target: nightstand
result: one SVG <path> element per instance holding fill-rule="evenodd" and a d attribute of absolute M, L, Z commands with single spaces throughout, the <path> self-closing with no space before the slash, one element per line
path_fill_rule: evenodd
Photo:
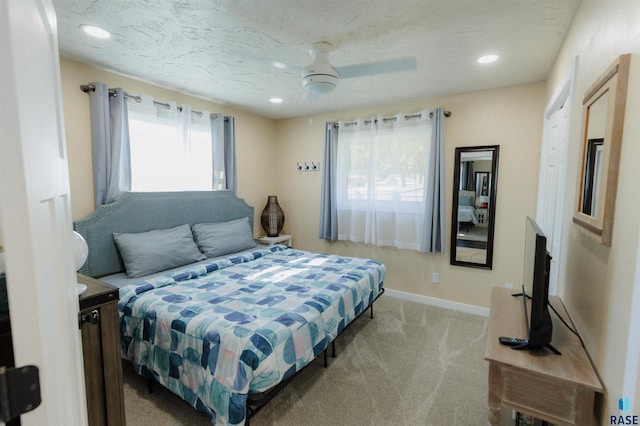
<path fill-rule="evenodd" d="M 488 224 L 488 209 L 486 208 L 476 208 L 476 213 L 478 221 L 478 225 L 485 226 L 489 225 Z"/>
<path fill-rule="evenodd" d="M 118 322 L 118 303 L 119 297 L 117 288 L 90 277 L 78 274 L 78 283 L 87 285 L 87 289 L 79 298 L 80 311 L 82 320 L 80 325 L 82 338 L 88 421 L 89 426 L 107 425 L 112 426 L 125 425 L 125 418 L 123 388 L 123 377 L 120 350 L 120 338 Z"/>
<path fill-rule="evenodd" d="M 256 243 L 266 246 L 271 246 L 275 244 L 283 244 L 291 248 L 292 242 L 292 235 L 281 234 L 275 237 L 261 236 L 255 238 Z"/>

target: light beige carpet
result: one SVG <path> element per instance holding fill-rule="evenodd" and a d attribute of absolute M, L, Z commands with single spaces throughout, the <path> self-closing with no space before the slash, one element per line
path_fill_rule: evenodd
<path fill-rule="evenodd" d="M 337 357 L 329 359 L 329 368 L 323 368 L 322 355 L 304 370 L 264 408 L 251 419 L 251 425 L 404 425 L 487 425 L 487 386 L 488 364 L 483 358 L 486 344 L 487 318 L 403 300 L 383 295 L 374 305 L 374 319 L 370 319 L 367 312 L 350 325 L 336 341 Z M 149 396 L 146 389 L 146 380 L 136 375 L 125 361 L 124 385 L 127 426 L 209 425 L 208 419 L 180 399 L 158 385 L 154 386 L 155 392 Z"/>

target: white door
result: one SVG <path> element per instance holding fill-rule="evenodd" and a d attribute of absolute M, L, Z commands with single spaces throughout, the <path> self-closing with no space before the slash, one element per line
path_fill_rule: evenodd
<path fill-rule="evenodd" d="M 570 130 L 571 97 L 574 68 L 572 68 L 558 88 L 545 111 L 540 165 L 536 220 L 547 237 L 547 249 L 552 257 L 549 280 L 550 284 L 549 294 L 558 295 L 562 291 L 559 279 L 562 261 L 564 204 L 566 185 L 568 153 L 568 145 Z"/>
<path fill-rule="evenodd" d="M 2 0 L 0 4 L 0 211 L 1 236 L 5 252 L 9 305 L 16 366 L 35 365 L 39 368 L 42 402 L 39 407 L 21 417 L 21 425 L 82 425 L 87 423 L 81 343 L 77 317 L 78 306 L 71 248 L 72 227 L 66 146 L 64 135 L 56 19 L 51 0 Z"/>
<path fill-rule="evenodd" d="M 549 138 L 547 148 L 542 154 L 546 157 L 541 163 L 541 172 L 539 183 L 544 191 L 543 202 L 539 204 L 539 212 L 536 218 L 547 238 L 547 247 L 552 257 L 550 272 L 550 288 L 554 289 L 557 284 L 557 273 L 559 246 L 559 230 L 557 226 L 557 217 L 561 218 L 563 196 L 564 198 L 564 181 L 560 179 L 566 171 L 564 159 L 562 155 L 567 142 L 566 137 L 567 116 L 565 107 L 557 111 L 550 117 L 549 130 Z"/>

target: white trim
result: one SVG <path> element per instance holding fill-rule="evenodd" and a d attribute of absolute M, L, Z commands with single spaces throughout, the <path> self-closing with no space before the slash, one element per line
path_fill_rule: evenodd
<path fill-rule="evenodd" d="M 549 286 L 549 295 L 564 296 L 564 278 L 566 263 L 567 237 L 568 233 L 564 225 L 567 221 L 567 208 L 574 208 L 566 205 L 567 182 L 570 182 L 569 163 L 569 149 L 571 137 L 571 129 L 573 121 L 573 99 L 575 91 L 576 75 L 578 64 L 578 57 L 576 56 L 573 62 L 557 86 L 545 109 L 543 117 L 543 135 L 541 143 L 541 151 L 537 198 L 536 219 L 542 218 L 544 196 L 544 185 L 542 185 L 542 176 L 540 172 L 546 169 L 547 158 L 545 153 L 550 142 L 550 117 L 561 108 L 565 108 L 567 115 L 565 132 L 567 144 L 563 147 L 563 151 L 556 154 L 563 159 L 565 167 L 564 175 L 557 175 L 558 194 L 563 194 L 556 206 L 556 216 L 554 223 L 558 247 L 556 253 L 552 253 L 555 258 Z"/>
<path fill-rule="evenodd" d="M 638 239 L 638 246 L 636 256 L 636 265 L 631 300 L 631 306 L 629 322 L 629 328 L 627 340 L 627 348 L 625 360 L 624 374 L 622 394 L 617 397 L 627 397 L 631 404 L 629 412 L 633 412 L 638 378 L 638 367 L 640 360 L 640 339 L 637 338 L 637 329 L 633 326 L 640 323 L 640 233 Z"/>
<path fill-rule="evenodd" d="M 545 109 L 544 118 L 548 119 L 566 103 L 568 98 L 570 101 L 573 84 L 573 77 L 575 73 L 577 57 L 574 62 L 564 76 L 562 80 L 555 89 L 554 93 Z"/>
<path fill-rule="evenodd" d="M 421 295 L 385 288 L 385 295 L 401 299 L 439 307 L 482 316 L 489 317 L 489 309 L 478 306 L 461 303 L 448 300 Z"/>

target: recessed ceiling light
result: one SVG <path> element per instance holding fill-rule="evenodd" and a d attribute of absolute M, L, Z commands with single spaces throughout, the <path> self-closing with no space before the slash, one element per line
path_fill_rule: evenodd
<path fill-rule="evenodd" d="M 283 99 L 278 97 L 272 97 L 271 99 L 270 97 L 270 102 L 273 103 L 278 104 L 283 102 Z"/>
<path fill-rule="evenodd" d="M 486 64 L 494 62 L 498 59 L 498 55 L 494 54 L 490 54 L 486 55 L 479 57 L 477 61 L 481 64 Z"/>
<path fill-rule="evenodd" d="M 279 61 L 273 61 L 272 64 L 275 67 L 280 69 L 284 69 L 288 68 L 287 65 Z"/>
<path fill-rule="evenodd" d="M 91 36 L 102 39 L 106 39 L 110 38 L 111 34 L 111 33 L 104 29 L 96 26 L 90 25 L 82 25 L 81 27 L 85 33 Z"/>

